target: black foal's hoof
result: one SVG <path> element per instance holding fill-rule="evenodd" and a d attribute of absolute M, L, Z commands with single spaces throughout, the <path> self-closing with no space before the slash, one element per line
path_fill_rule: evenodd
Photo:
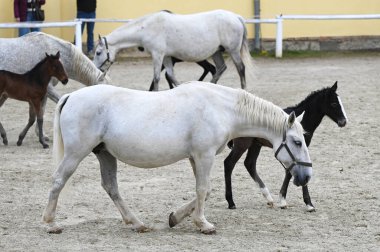
<path fill-rule="evenodd" d="M 233 205 L 229 205 L 229 207 L 227 208 L 232 209 L 236 209 L 236 205 L 234 203 Z"/>
<path fill-rule="evenodd" d="M 49 147 L 49 145 L 45 143 L 42 144 L 44 149 L 50 148 Z"/>
<path fill-rule="evenodd" d="M 20 141 L 17 141 L 17 146 L 21 146 L 22 145 L 22 141 L 18 140 Z"/>
<path fill-rule="evenodd" d="M 8 140 L 7 139 L 3 139 L 3 143 L 4 145 L 8 145 Z"/>

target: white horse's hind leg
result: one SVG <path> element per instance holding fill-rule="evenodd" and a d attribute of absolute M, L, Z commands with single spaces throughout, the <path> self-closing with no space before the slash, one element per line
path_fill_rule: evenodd
<path fill-rule="evenodd" d="M 117 175 L 117 162 L 116 158 L 109 153 L 109 152 L 103 149 L 95 153 L 100 163 L 100 168 L 102 180 L 102 186 L 108 194 L 120 212 L 125 223 L 128 224 L 132 223 L 134 231 L 135 229 L 138 232 L 146 232 L 150 230 L 137 218 L 133 214 L 128 208 L 119 193 L 116 175 Z"/>
<path fill-rule="evenodd" d="M 55 218 L 56 209 L 59 195 L 66 183 L 78 166 L 78 165 L 83 159 L 86 155 L 83 156 L 65 155 L 64 158 L 53 175 L 53 184 L 51 189 L 49 195 L 48 203 L 43 214 L 43 221 L 49 224 L 48 233 L 61 233 L 63 229 L 56 224 L 54 220 Z"/>
<path fill-rule="evenodd" d="M 241 52 L 231 52 L 231 57 L 236 67 L 240 78 L 241 84 L 241 88 L 244 89 L 246 88 L 245 69 L 245 66 L 241 58 L 240 53 Z"/>

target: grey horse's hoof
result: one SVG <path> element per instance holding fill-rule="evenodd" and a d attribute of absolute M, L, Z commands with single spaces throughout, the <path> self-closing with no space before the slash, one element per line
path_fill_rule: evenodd
<path fill-rule="evenodd" d="M 63 228 L 58 226 L 55 226 L 48 228 L 47 232 L 50 234 L 61 234 L 63 230 Z"/>
<path fill-rule="evenodd" d="M 177 221 L 174 216 L 174 212 L 172 212 L 169 216 L 169 227 L 171 227 L 171 228 L 175 226 L 177 223 L 178 225 Z"/>

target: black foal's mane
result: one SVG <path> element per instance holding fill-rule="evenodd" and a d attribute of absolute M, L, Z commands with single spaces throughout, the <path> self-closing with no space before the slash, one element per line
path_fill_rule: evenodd
<path fill-rule="evenodd" d="M 331 92 L 331 88 L 329 87 L 325 87 L 327 88 L 322 88 L 322 89 L 311 92 L 304 100 L 297 104 L 293 106 L 290 106 L 284 109 L 285 112 L 289 114 L 290 113 L 293 111 L 297 114 L 295 115 L 298 116 L 304 111 L 313 107 L 313 103 L 318 100 L 318 98 L 324 97 Z"/>

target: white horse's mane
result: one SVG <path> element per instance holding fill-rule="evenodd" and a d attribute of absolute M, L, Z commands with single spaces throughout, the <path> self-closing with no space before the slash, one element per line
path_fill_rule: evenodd
<path fill-rule="evenodd" d="M 281 108 L 274 104 L 270 102 L 256 96 L 246 91 L 242 90 L 239 94 L 237 106 L 237 110 L 240 115 L 242 115 L 252 123 L 260 126 L 268 128 L 273 129 L 275 133 L 279 134 L 283 134 L 285 120 L 287 120 L 288 116 Z M 298 134 L 303 135 L 303 130 L 302 125 L 298 122 L 294 123 Z"/>

